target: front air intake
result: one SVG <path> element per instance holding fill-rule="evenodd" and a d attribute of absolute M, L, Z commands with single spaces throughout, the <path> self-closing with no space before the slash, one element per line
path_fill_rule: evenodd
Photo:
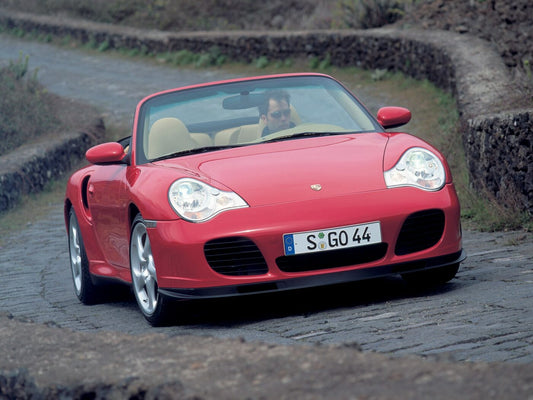
<path fill-rule="evenodd" d="M 438 243 L 442 236 L 444 231 L 445 220 L 444 211 L 436 209 L 432 209 L 414 213 L 408 216 L 402 227 L 396 244 L 395 251 L 395 255 L 404 255 L 428 249 Z"/>
<path fill-rule="evenodd" d="M 232 237 L 212 240 L 204 244 L 204 253 L 208 263 L 213 270 L 223 275 L 237 276 L 258 275 L 264 274 L 268 272 L 268 267 L 262 254 L 254 242 L 249 239 L 242 237 Z"/>

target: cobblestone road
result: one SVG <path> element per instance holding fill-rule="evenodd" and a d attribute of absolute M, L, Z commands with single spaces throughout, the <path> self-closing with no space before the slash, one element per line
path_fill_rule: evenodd
<path fill-rule="evenodd" d="M 360 347 L 366 351 L 386 352 L 398 355 L 412 354 L 445 356 L 455 360 L 533 362 L 533 235 L 518 232 L 494 233 L 465 232 L 464 244 L 469 257 L 460 270 L 456 279 L 436 290 L 415 291 L 398 279 L 389 278 L 331 288 L 242 299 L 203 302 L 188 306 L 181 323 L 171 327 L 154 329 L 146 324 L 129 292 L 121 289 L 106 303 L 88 307 L 80 304 L 73 292 L 69 269 L 66 236 L 59 202 L 50 215 L 9 238 L 5 238 L 0 253 L 0 312 L 9 312 L 16 316 L 81 331 L 118 331 L 137 334 L 158 332 L 170 335 L 211 335 L 219 337 L 241 337 L 247 340 L 259 340 L 271 343 L 342 343 Z M 51 91 L 98 104 L 102 107 L 115 110 L 111 118 L 123 119 L 130 115 L 136 101 L 145 94 L 161 88 L 220 77 L 222 73 L 209 76 L 167 70 L 164 75 L 153 66 L 128 62 L 107 57 L 97 57 L 38 44 L 24 42 L 0 36 L 0 60 L 17 58 L 20 51 L 30 55 L 31 68 L 40 67 L 39 76 Z M 131 86 L 132 76 L 141 82 L 152 79 L 150 87 Z M 53 64 L 65 67 L 60 74 Z M 117 67 L 122 73 L 117 77 Z M 71 79 L 64 79 L 69 72 Z"/>
<path fill-rule="evenodd" d="M 518 232 L 502 233 L 466 232 L 464 242 L 469 257 L 452 282 L 436 290 L 413 291 L 399 279 L 391 278 L 315 290 L 219 301 L 206 301 L 186 307 L 182 323 L 169 327 L 155 329 L 147 326 L 128 290 L 117 290 L 118 294 L 105 303 L 88 307 L 80 304 L 73 292 L 69 268 L 65 229 L 62 221 L 61 204 L 57 204 L 53 213 L 7 240 L 0 252 L 0 311 L 9 312 L 16 316 L 82 331 L 106 330 L 140 334 L 157 332 L 169 335 L 211 335 L 219 337 L 241 337 L 247 340 L 258 340 L 274 343 L 342 343 L 359 346 L 364 350 L 397 354 L 444 355 L 456 360 L 533 362 L 533 235 Z"/>

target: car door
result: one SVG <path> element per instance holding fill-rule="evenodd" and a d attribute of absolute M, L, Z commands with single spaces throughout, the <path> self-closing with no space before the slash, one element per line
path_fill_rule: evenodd
<path fill-rule="evenodd" d="M 88 194 L 88 203 L 93 220 L 93 227 L 97 240 L 107 262 L 118 267 L 128 268 L 129 253 L 129 230 L 127 184 L 125 178 L 128 167 L 124 164 L 115 164 L 113 165 L 101 165 L 94 171 L 89 180 L 87 188 Z"/>

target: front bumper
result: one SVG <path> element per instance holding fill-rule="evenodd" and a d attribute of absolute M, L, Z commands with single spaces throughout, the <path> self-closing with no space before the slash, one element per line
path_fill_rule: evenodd
<path fill-rule="evenodd" d="M 159 293 L 165 296 L 183 300 L 190 299 L 202 299 L 228 297 L 308 288 L 352 282 L 393 275 L 426 270 L 447 266 L 459 263 L 466 259 L 466 252 L 462 250 L 456 253 L 422 260 L 390 265 L 337 272 L 320 275 L 316 275 L 259 283 L 203 288 L 177 288 L 159 289 Z"/>

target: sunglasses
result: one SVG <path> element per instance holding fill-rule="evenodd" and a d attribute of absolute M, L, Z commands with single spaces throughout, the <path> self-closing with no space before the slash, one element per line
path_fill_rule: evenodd
<path fill-rule="evenodd" d="M 282 115 L 286 117 L 289 117 L 291 112 L 290 109 L 288 109 L 281 111 L 277 111 L 270 113 L 270 116 L 275 119 L 280 119 Z"/>

